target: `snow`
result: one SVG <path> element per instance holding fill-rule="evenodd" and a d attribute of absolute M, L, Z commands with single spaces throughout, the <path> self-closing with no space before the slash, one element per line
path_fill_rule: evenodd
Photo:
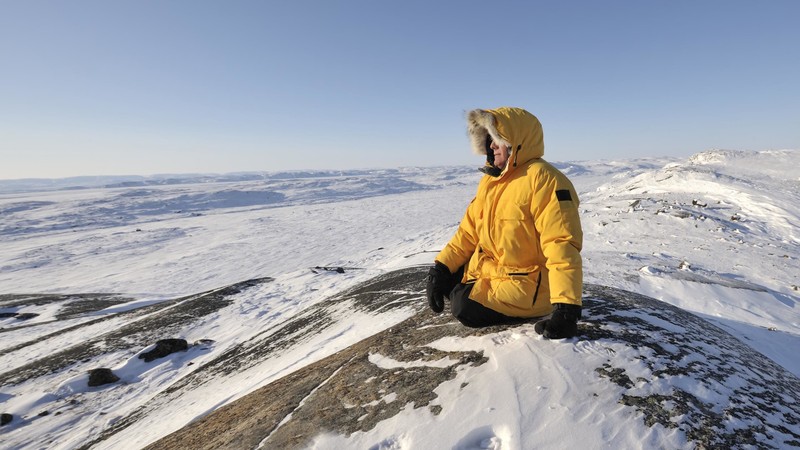
<path fill-rule="evenodd" d="M 644 443 L 643 448 L 680 448 L 682 436 L 672 431 L 647 429 L 644 424 L 630 421 L 629 413 L 621 408 L 603 411 L 603 397 L 612 398 L 613 394 L 594 374 L 570 369 L 585 366 L 588 359 L 601 363 L 607 359 L 610 352 L 627 352 L 625 347 L 607 348 L 586 342 L 581 346 L 551 345 L 535 334 L 532 326 L 524 326 L 514 330 L 487 336 L 462 339 L 449 338 L 432 343 L 431 347 L 448 351 L 482 351 L 491 357 L 490 363 L 460 371 L 456 378 L 439 386 L 436 391 L 438 404 L 445 404 L 459 414 L 433 416 L 428 412 L 407 408 L 393 421 L 380 424 L 372 430 L 347 437 L 326 435 L 319 436 L 312 447 L 322 449 L 347 448 L 370 448 L 376 442 L 403 442 L 397 448 L 515 449 L 528 448 L 630 448 L 632 443 Z M 594 379 L 595 387 L 589 386 L 587 390 L 594 390 L 597 397 L 583 398 L 586 387 L 577 388 L 587 378 Z M 640 360 L 632 360 L 630 364 L 633 374 L 647 369 Z"/>
<path fill-rule="evenodd" d="M 118 314 L 143 312 L 147 306 L 216 289 L 248 279 L 270 277 L 274 280 L 239 292 L 233 302 L 183 329 L 180 335 L 192 344 L 189 351 L 145 365 L 135 352 L 111 351 L 91 362 L 97 367 L 110 367 L 123 380 L 112 388 L 86 388 L 87 373 L 75 368 L 1 387 L 2 411 L 28 420 L 4 426 L 0 438 L 3 448 L 74 448 L 208 361 L 275 328 L 309 306 L 379 274 L 402 267 L 430 263 L 455 230 L 481 176 L 472 166 L 385 170 L 139 177 L 96 177 L 73 180 L 0 180 L 0 294 L 37 294 L 119 293 L 125 300 L 80 317 L 58 320 L 60 303 L 3 307 L 0 312 L 40 314 L 30 319 L 0 318 L 3 340 L 0 367 L 7 371 L 125 324 Z M 584 237 L 585 281 L 642 293 L 696 314 L 717 325 L 800 377 L 800 287 L 800 168 L 796 163 L 800 151 L 783 150 L 758 152 L 710 151 L 682 160 L 673 158 L 557 163 L 579 189 Z M 346 436 L 318 435 L 312 448 L 410 449 L 414 448 L 499 449 L 536 448 L 687 448 L 687 438 L 674 429 L 645 426 L 632 409 L 601 399 L 616 394 L 602 389 L 597 374 L 580 372 L 588 359 L 599 364 L 611 357 L 624 362 L 627 373 L 646 377 L 648 369 L 626 346 L 574 340 L 545 341 L 525 326 L 480 337 L 443 339 L 429 345 L 440 350 L 482 350 L 491 363 L 464 369 L 436 389 L 437 401 L 463 413 L 436 416 L 408 404 L 398 415 L 368 431 Z M 279 355 L 206 383 L 195 395 L 174 399 L 170 406 L 112 437 L 97 448 L 141 447 L 289 373 L 402 321 L 413 312 L 401 309 L 374 317 L 346 311 L 348 319 Z M 400 362 L 376 353 L 369 356 L 371 363 L 387 368 L 421 365 L 448 366 L 451 360 Z M 83 415 L 57 414 L 71 402 L 81 403 Z M 597 381 L 596 398 L 583 398 L 586 379 Z M 342 273 L 309 270 L 315 266 L 353 267 Z M 697 397 L 712 400 L 727 393 L 697 391 Z M 663 323 L 665 329 L 681 332 L 681 324 Z M 384 403 L 395 401 L 393 393 L 387 391 Z M 17 345 L 40 340 L 19 350 Z"/>

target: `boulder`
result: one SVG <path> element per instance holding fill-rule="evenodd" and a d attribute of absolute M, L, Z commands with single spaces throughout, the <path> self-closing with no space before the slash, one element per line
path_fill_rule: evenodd
<path fill-rule="evenodd" d="M 110 368 L 97 368 L 89 371 L 89 377 L 88 386 L 93 387 L 114 383 L 121 379 L 113 373 Z"/>

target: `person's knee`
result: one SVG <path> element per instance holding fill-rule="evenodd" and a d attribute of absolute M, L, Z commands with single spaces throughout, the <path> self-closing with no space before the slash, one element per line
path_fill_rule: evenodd
<path fill-rule="evenodd" d="M 477 302 L 468 298 L 468 291 L 467 294 L 456 297 L 456 300 L 451 301 L 451 312 L 454 318 L 455 318 L 464 325 L 471 328 L 479 328 L 487 326 L 491 324 L 487 314 L 487 309 Z"/>
<path fill-rule="evenodd" d="M 472 322 L 469 318 L 465 317 L 461 317 L 454 315 L 455 318 L 463 325 L 470 328 L 481 328 L 487 326 L 485 325 L 480 323 Z"/>
<path fill-rule="evenodd" d="M 468 298 L 471 286 L 459 284 L 450 292 L 450 303 L 452 316 L 458 320 L 463 324 L 470 327 L 474 327 L 473 322 L 470 318 L 469 309 L 469 303 L 473 301 Z"/>
<path fill-rule="evenodd" d="M 456 319 L 462 324 L 468 327 L 473 328 L 479 328 L 480 326 L 468 312 L 464 307 L 463 302 L 451 302 L 451 310 L 452 316 Z"/>

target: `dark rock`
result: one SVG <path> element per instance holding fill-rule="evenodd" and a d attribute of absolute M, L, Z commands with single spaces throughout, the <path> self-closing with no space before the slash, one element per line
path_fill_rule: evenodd
<path fill-rule="evenodd" d="M 186 340 L 182 339 L 165 339 L 157 341 L 155 348 L 148 352 L 143 353 L 139 355 L 139 359 L 143 359 L 147 362 L 150 362 L 156 359 L 164 357 L 176 352 L 188 350 L 188 344 Z"/>
<path fill-rule="evenodd" d="M 89 371 L 89 377 L 88 386 L 93 387 L 114 383 L 121 379 L 113 373 L 111 369 L 105 368 L 97 368 Z"/>
<path fill-rule="evenodd" d="M 2 426 L 12 422 L 13 418 L 13 415 L 7 413 L 4 413 L 0 414 L 0 426 Z"/>
<path fill-rule="evenodd" d="M 19 320 L 28 320 L 36 317 L 40 315 L 36 313 L 21 313 L 16 315 L 16 319 Z"/>
<path fill-rule="evenodd" d="M 18 320 L 26 320 L 34 318 L 40 314 L 34 313 L 22 313 L 8 312 L 0 313 L 0 318 L 15 318 Z"/>

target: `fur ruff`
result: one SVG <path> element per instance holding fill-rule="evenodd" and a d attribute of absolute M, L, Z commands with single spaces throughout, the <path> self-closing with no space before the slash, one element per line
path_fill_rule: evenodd
<path fill-rule="evenodd" d="M 480 109 L 468 111 L 467 115 L 468 133 L 471 143 L 472 150 L 475 154 L 482 155 L 486 155 L 486 136 L 490 136 L 495 143 L 504 144 L 510 149 L 512 148 L 511 144 L 499 134 L 496 128 L 496 120 L 494 116 L 491 112 Z"/>

